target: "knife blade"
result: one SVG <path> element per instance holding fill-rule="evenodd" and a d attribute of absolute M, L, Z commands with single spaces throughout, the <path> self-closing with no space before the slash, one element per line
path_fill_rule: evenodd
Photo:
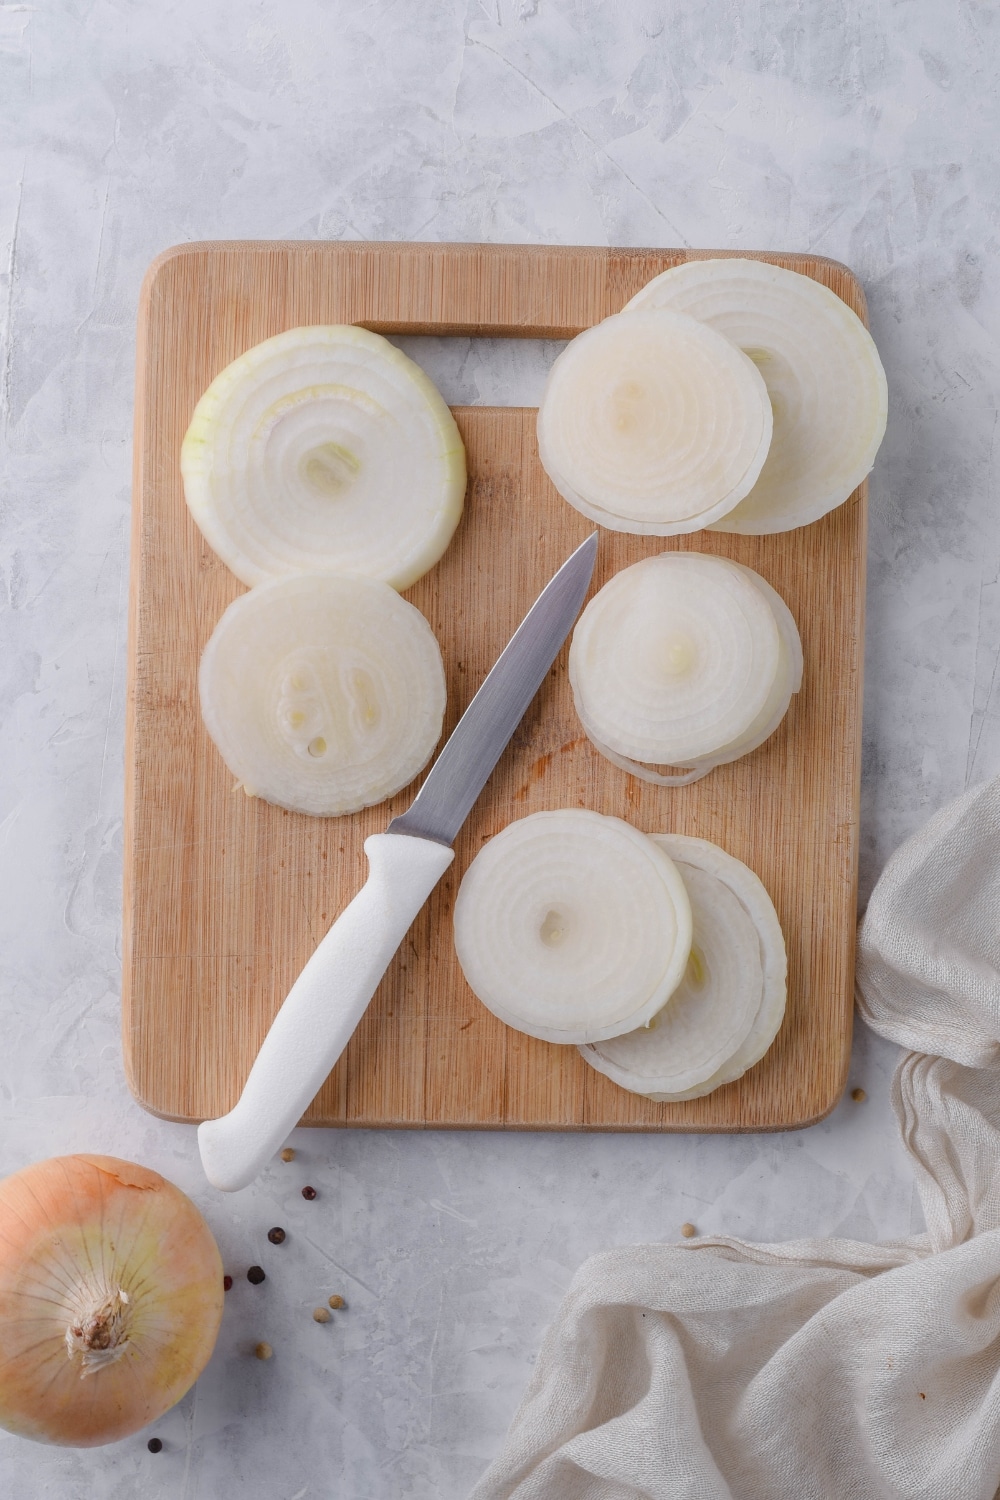
<path fill-rule="evenodd" d="M 299 975 L 268 1031 L 236 1106 L 227 1114 L 198 1126 L 198 1144 L 207 1180 L 227 1192 L 251 1183 L 301 1117 L 346 1046 L 409 927 L 455 856 L 451 845 L 569 633 L 589 588 L 597 551 L 596 531 L 570 556 L 541 593 L 478 690 L 434 764 L 410 808 L 363 844 L 370 868 L 366 884 L 335 921 Z"/>

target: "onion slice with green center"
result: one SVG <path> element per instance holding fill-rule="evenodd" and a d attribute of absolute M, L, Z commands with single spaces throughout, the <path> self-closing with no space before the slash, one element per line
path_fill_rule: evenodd
<path fill-rule="evenodd" d="M 540 460 L 559 493 L 586 516 L 610 529 L 641 534 L 667 535 L 698 530 L 728 512 L 753 488 L 771 441 L 772 415 L 765 384 L 752 361 L 718 332 L 682 314 L 654 309 L 611 316 L 575 338 L 552 366 L 539 410 L 537 431 Z"/>
<path fill-rule="evenodd" d="M 350 813 L 383 800 L 409 784 L 427 762 L 440 738 L 446 698 L 444 671 L 437 640 L 421 613 L 386 584 L 370 579 L 315 575 L 276 580 L 243 594 L 226 609 L 202 655 L 199 683 L 203 720 L 228 767 L 249 793 L 296 812 L 329 816 Z"/>
<path fill-rule="evenodd" d="M 696 553 L 671 552 L 648 558 L 616 574 L 587 605 L 574 631 L 569 658 L 569 677 L 579 718 L 593 744 L 615 764 L 642 778 L 660 785 L 682 785 L 758 747 L 777 728 L 802 680 L 802 652 L 795 621 L 781 597 L 755 571 L 725 559 Z M 691 767 L 687 772 L 660 773 L 655 766 Z"/>
<path fill-rule="evenodd" d="M 691 959 L 682 982 L 650 1026 L 579 1049 L 589 1064 L 625 1088 L 665 1103 L 700 1097 L 741 1076 L 764 1056 L 779 1031 L 785 1010 L 787 965 L 784 937 L 772 901 L 760 880 L 746 865 L 709 841 L 677 835 L 653 835 L 651 840 L 673 857 L 691 898 L 693 924 Z"/>
<path fill-rule="evenodd" d="M 510 824 L 481 849 L 462 879 L 454 911 L 456 952 L 468 983 L 483 1003 L 506 1024 L 548 1042 L 577 1043 L 600 1040 L 645 1024 L 661 1008 L 684 974 L 691 942 L 691 910 L 685 887 L 670 857 L 646 836 L 620 820 L 582 809 L 541 812 Z"/>
<path fill-rule="evenodd" d="M 352 574 L 382 579 L 398 589 L 406 588 L 440 559 L 461 517 L 466 483 L 464 446 L 449 408 L 423 370 L 383 337 L 358 326 L 322 325 L 291 329 L 254 346 L 225 368 L 212 382 L 197 405 L 182 446 L 181 465 L 187 506 L 208 542 L 242 582 L 253 586 L 274 577 L 310 572 Z"/>
<path fill-rule="evenodd" d="M 627 310 L 667 309 L 691 316 L 718 332 L 748 354 L 764 377 L 773 412 L 773 436 L 765 463 L 753 487 L 732 511 L 712 523 L 714 530 L 759 534 L 780 532 L 814 521 L 845 501 L 871 470 L 886 428 L 888 385 L 873 339 L 859 318 L 832 290 L 808 276 L 760 261 L 729 258 L 690 261 L 659 274 L 632 299 Z"/>

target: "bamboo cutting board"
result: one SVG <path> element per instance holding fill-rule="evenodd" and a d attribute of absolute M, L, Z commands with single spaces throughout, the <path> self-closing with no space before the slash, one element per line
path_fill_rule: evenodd
<path fill-rule="evenodd" d="M 413 926 L 355 1036 L 305 1118 L 323 1125 L 732 1131 L 789 1128 L 821 1119 L 843 1092 L 850 1047 L 857 860 L 866 496 L 863 485 L 846 505 L 816 524 L 783 535 L 755 538 L 710 533 L 662 540 L 602 532 L 594 589 L 621 568 L 663 548 L 697 549 L 730 557 L 756 569 L 783 594 L 800 626 L 805 656 L 804 683 L 781 727 L 760 750 L 686 788 L 658 789 L 617 770 L 591 747 L 574 716 L 564 649 L 456 841 L 456 862 Z M 255 342 L 301 323 L 357 322 L 382 332 L 567 338 L 621 307 L 654 274 L 689 257 L 686 252 L 463 245 L 232 242 L 185 245 L 162 255 L 146 277 L 139 318 L 127 730 L 123 985 L 124 1052 L 130 1085 L 143 1106 L 169 1119 L 196 1121 L 231 1109 L 275 1011 L 322 934 L 365 879 L 364 839 L 410 805 L 416 786 L 377 808 L 332 821 L 289 813 L 239 793 L 200 723 L 196 679 L 199 655 L 218 618 L 243 587 L 202 540 L 184 505 L 177 454 L 195 402 L 221 368 Z M 574 1048 L 546 1044 L 505 1028 L 469 992 L 454 957 L 450 918 L 458 882 L 476 850 L 513 818 L 559 806 L 586 806 L 646 829 L 708 837 L 752 866 L 774 898 L 790 954 L 786 1022 L 767 1057 L 740 1080 L 698 1101 L 660 1105 L 627 1093 L 588 1067 Z M 470 480 L 465 516 L 443 561 L 405 594 L 427 616 L 442 646 L 449 691 L 446 735 L 537 593 L 592 526 L 559 498 L 538 464 L 532 410 L 479 407 L 454 411 L 467 448 Z M 864 293 L 845 266 L 805 255 L 767 255 L 828 285 L 864 318 Z"/>

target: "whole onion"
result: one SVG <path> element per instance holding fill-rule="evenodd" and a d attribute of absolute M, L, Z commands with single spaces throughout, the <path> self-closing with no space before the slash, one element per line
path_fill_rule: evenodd
<path fill-rule="evenodd" d="M 182 1192 L 154 1171 L 109 1156 L 75 1155 L 35 1163 L 0 1182 L 0 1425 L 12 1432 L 41 1441 L 71 1446 L 95 1446 L 123 1438 L 158 1418 L 187 1392 L 207 1363 L 215 1343 L 222 1315 L 223 1270 L 218 1248 L 200 1212 Z"/>

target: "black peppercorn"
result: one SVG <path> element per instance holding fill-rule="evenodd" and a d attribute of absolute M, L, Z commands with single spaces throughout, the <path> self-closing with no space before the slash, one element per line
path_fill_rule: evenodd
<path fill-rule="evenodd" d="M 317 1192 L 315 1188 L 308 1185 L 302 1188 L 302 1196 L 307 1200 L 311 1201 L 317 1198 Z"/>
<path fill-rule="evenodd" d="M 267 1237 L 270 1243 L 277 1245 L 283 1243 L 286 1237 L 286 1233 L 283 1228 L 277 1226 L 272 1228 L 268 1232 Z"/>
<path fill-rule="evenodd" d="M 223 1280 L 224 1291 L 227 1292 L 232 1288 L 233 1280 L 231 1275 L 225 1274 Z"/>
<path fill-rule="evenodd" d="M 247 1278 L 250 1283 L 254 1285 L 260 1285 L 266 1278 L 265 1273 L 262 1267 L 254 1265 L 247 1270 Z"/>
<path fill-rule="evenodd" d="M 162 1440 L 157 1437 L 153 1437 L 148 1440 L 147 1447 L 151 1453 L 157 1453 L 161 1451 L 163 1446 Z"/>

